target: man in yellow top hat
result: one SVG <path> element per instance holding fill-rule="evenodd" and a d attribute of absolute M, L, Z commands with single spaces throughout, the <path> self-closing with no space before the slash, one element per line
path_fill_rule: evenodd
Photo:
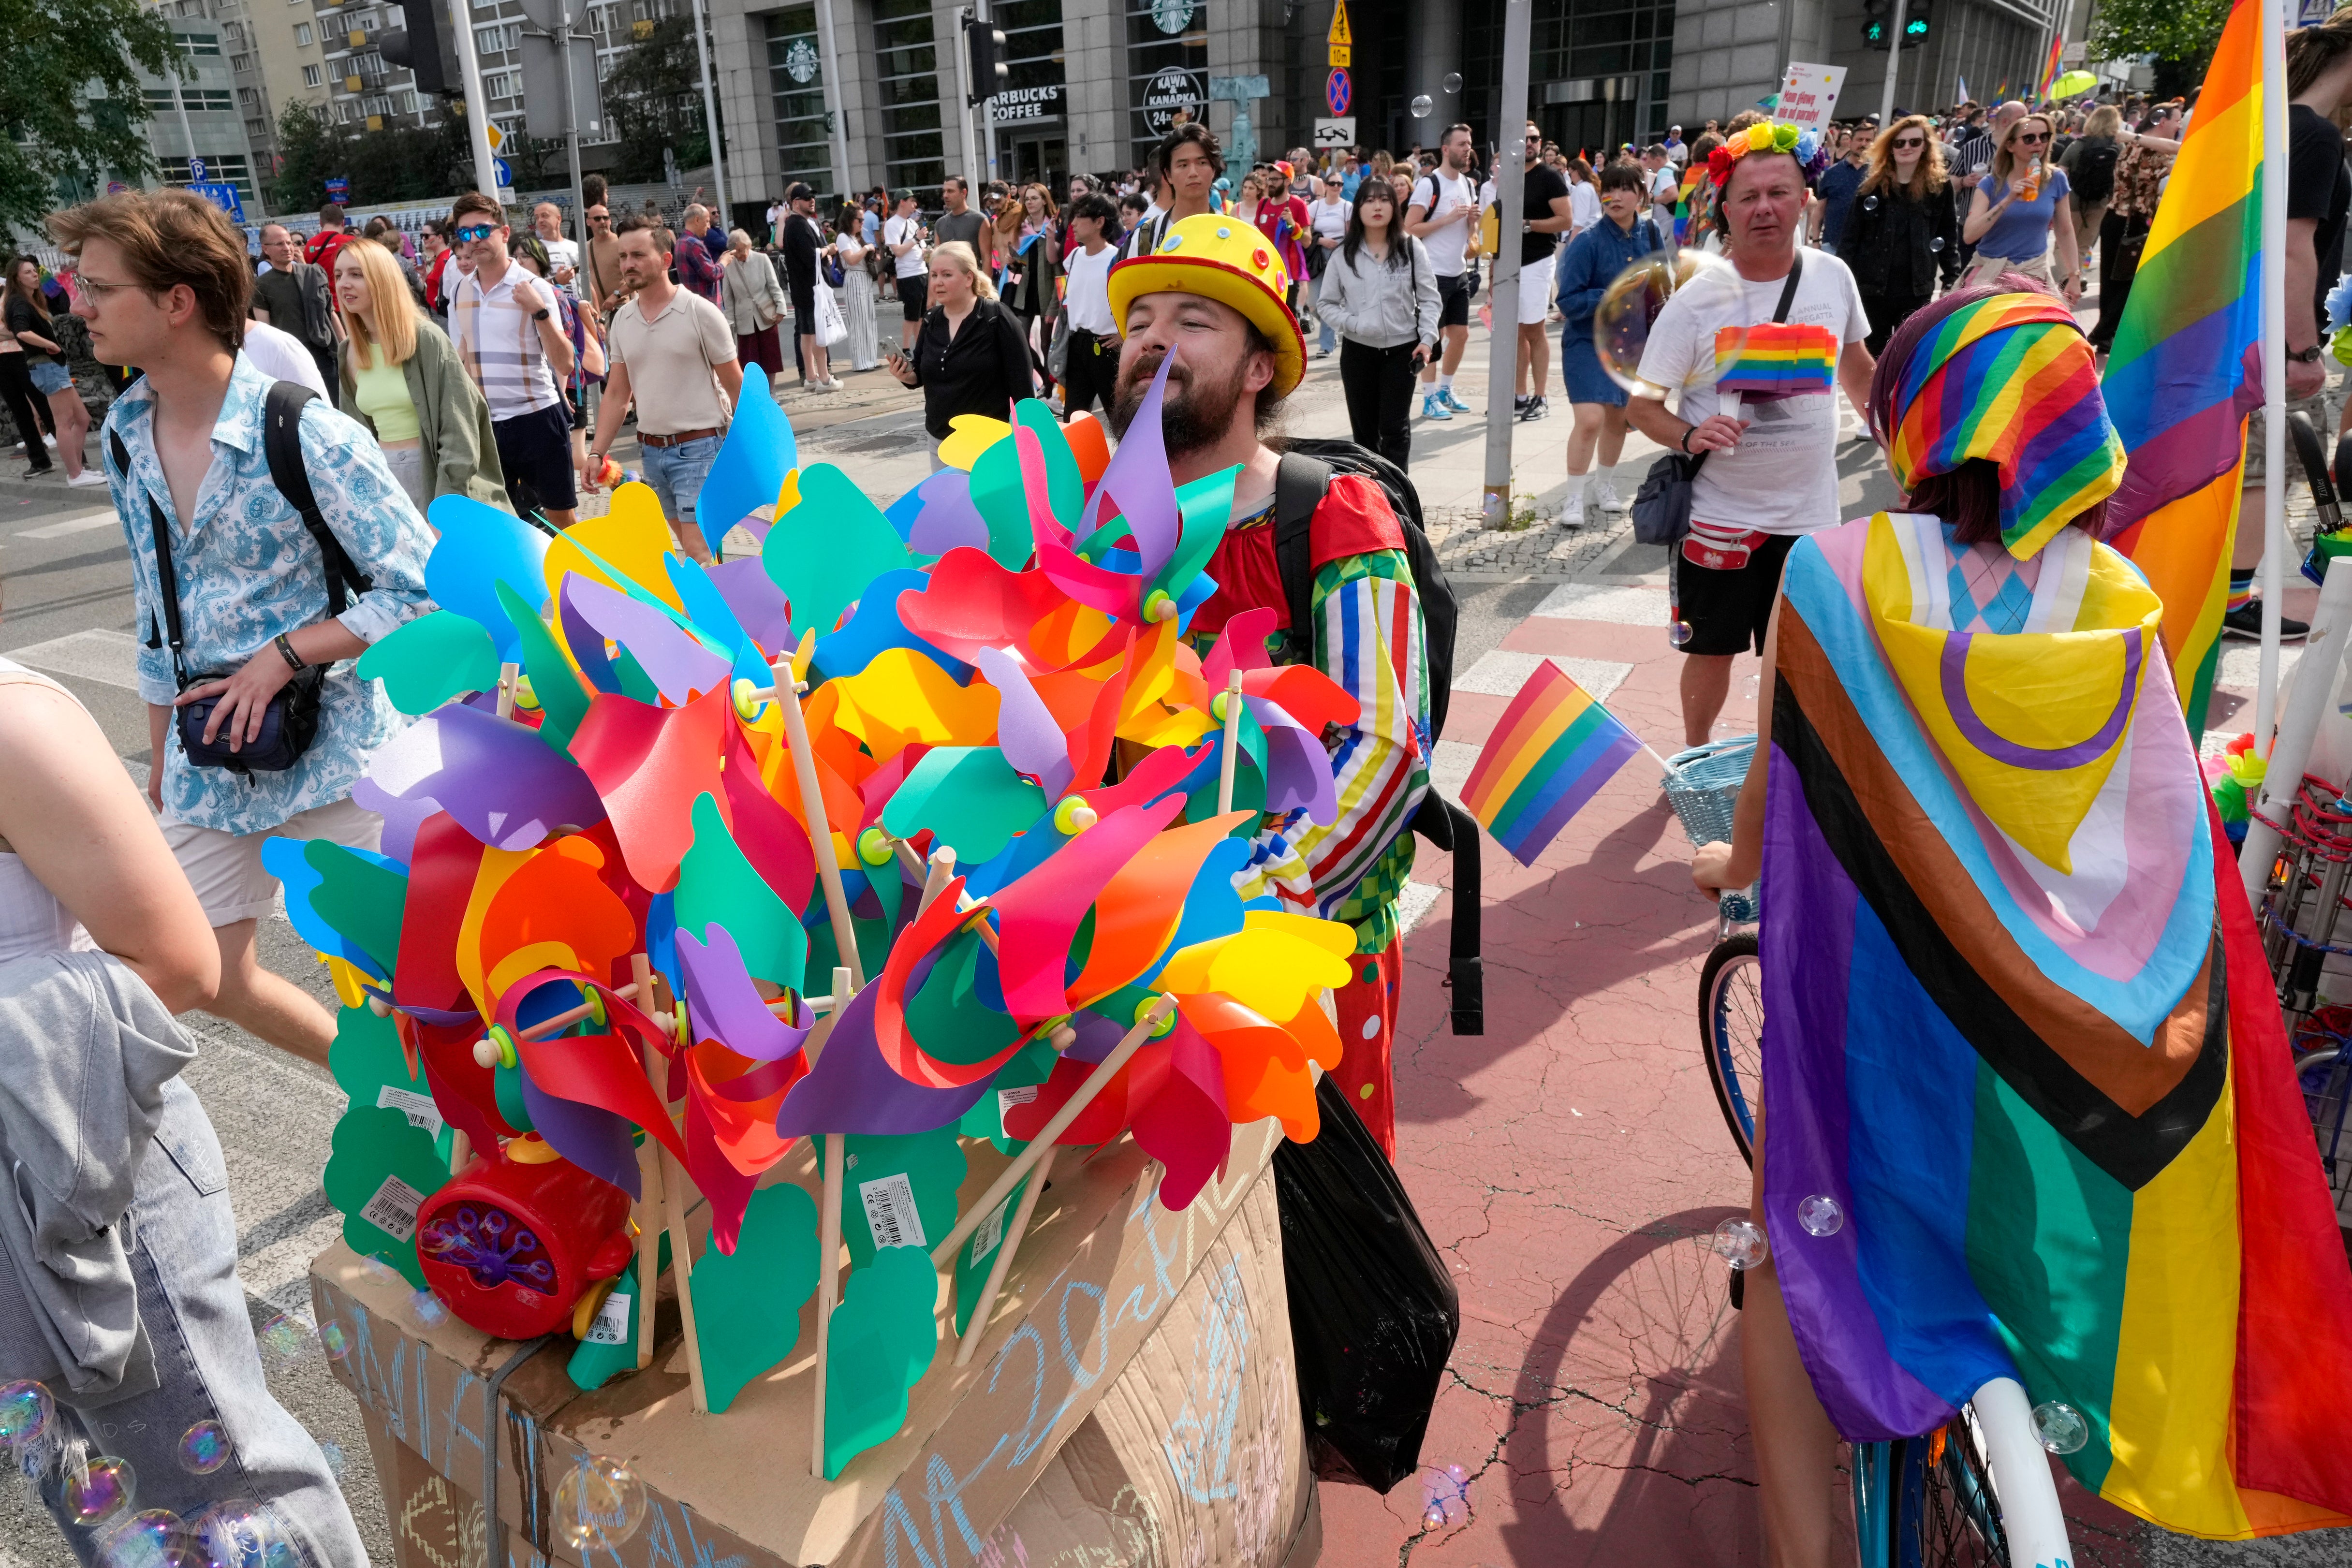
<path fill-rule="evenodd" d="M 1124 338 L 1110 423 L 1123 438 L 1171 352 L 1160 417 L 1169 462 L 1177 484 L 1239 467 L 1229 529 L 1206 570 L 1220 588 L 1194 614 L 1187 634 L 1204 648 L 1233 624 L 1263 635 L 1276 663 L 1311 663 L 1350 690 L 1360 705 L 1355 723 L 1326 732 L 1337 778 L 1338 812 L 1329 823 L 1313 821 L 1305 810 L 1266 814 L 1238 885 L 1245 898 L 1271 894 L 1297 911 L 1350 922 L 1360 934 L 1353 977 L 1335 996 L 1346 1055 L 1334 1077 L 1385 1151 L 1394 1156 L 1394 1110 L 1390 1063 L 1401 974 L 1401 936 L 1395 902 L 1413 862 L 1410 823 L 1428 789 L 1429 710 L 1423 621 L 1403 529 L 1370 455 L 1352 447 L 1342 460 L 1353 472 L 1265 444 L 1305 367 L 1303 336 L 1283 300 L 1288 281 L 1282 262 L 1255 225 L 1211 213 L 1175 220 L 1152 252 L 1122 259 L 1108 275 L 1110 311 Z"/>

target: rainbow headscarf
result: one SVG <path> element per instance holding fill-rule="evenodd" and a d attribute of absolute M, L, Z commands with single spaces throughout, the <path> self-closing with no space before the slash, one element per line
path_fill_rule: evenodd
<path fill-rule="evenodd" d="M 2063 301 L 2042 294 L 2018 292 L 1990 296 L 1953 311 L 1916 345 L 1897 389 L 1893 431 L 1878 431 L 1895 479 L 1908 491 L 1925 477 L 1952 471 L 1968 460 L 1983 458 L 2000 465 L 2003 545 L 2019 559 L 2033 556 L 2070 520 L 2118 488 L 2125 469 L 2124 449 L 2105 411 L 2092 350 Z"/>

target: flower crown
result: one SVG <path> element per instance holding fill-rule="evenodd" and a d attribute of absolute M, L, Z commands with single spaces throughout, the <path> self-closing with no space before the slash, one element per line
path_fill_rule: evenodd
<path fill-rule="evenodd" d="M 1709 177 L 1718 188 L 1726 183 L 1738 161 L 1751 152 L 1797 153 L 1802 131 L 1799 126 L 1786 123 L 1759 122 L 1730 135 L 1724 145 L 1711 151 L 1707 162 Z"/>

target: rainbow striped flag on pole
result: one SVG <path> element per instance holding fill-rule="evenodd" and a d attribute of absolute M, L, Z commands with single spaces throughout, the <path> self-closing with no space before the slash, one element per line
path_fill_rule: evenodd
<path fill-rule="evenodd" d="M 1462 801 L 1483 828 L 1524 864 L 1530 865 L 1565 824 L 1643 743 L 1602 705 L 1558 665 L 1547 658 L 1513 699 L 1486 743 L 1464 789 Z"/>
<path fill-rule="evenodd" d="M 2147 240 L 2102 384 L 2109 415 L 2126 451 L 2126 474 L 2110 503 L 2107 542 L 2135 561 L 2165 603 L 2162 636 L 2192 737 L 2201 735 L 2215 671 L 2239 503 L 2247 414 L 2263 400 L 2255 353 L 2261 327 L 2261 183 L 2263 161 L 2260 13 L 2254 0 L 2237 0 L 2218 43 L 2199 104 Z"/>
<path fill-rule="evenodd" d="M 2063 28 L 2053 27 L 2047 59 L 2035 89 L 2034 96 L 2037 102 L 2046 105 L 2060 70 L 2063 46 Z"/>

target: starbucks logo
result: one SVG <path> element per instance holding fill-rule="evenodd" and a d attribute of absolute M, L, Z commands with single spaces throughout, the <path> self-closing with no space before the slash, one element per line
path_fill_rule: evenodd
<path fill-rule="evenodd" d="M 818 72 L 820 62 L 818 52 L 808 39 L 803 38 L 792 43 L 783 60 L 787 74 L 796 82 L 804 85 L 813 80 Z"/>
<path fill-rule="evenodd" d="M 1196 12 L 1195 0 L 1154 0 L 1151 12 L 1154 22 L 1162 32 L 1171 35 L 1180 34 L 1189 26 Z"/>

